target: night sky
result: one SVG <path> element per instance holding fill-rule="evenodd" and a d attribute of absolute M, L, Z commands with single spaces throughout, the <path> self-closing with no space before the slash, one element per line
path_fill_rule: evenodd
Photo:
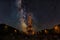
<path fill-rule="evenodd" d="M 59 24 L 60 22 L 60 1 L 58 0 L 27 0 L 29 1 L 26 0 L 29 5 L 30 3 L 30 5 L 26 7 L 31 8 L 29 10 L 33 13 L 36 23 L 37 24 L 39 25 L 37 27 L 39 30 L 47 28 L 52 28 L 55 24 Z M 16 1 L 14 0 L 0 0 L 0 23 L 4 23 L 14 27 L 17 27 L 18 23 L 18 14 L 16 5 Z"/>

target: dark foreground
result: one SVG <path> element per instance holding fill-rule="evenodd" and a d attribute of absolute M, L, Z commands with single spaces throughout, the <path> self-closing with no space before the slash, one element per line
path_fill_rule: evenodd
<path fill-rule="evenodd" d="M 27 35 L 23 32 L 11 27 L 11 26 L 6 25 L 4 24 L 0 24 L 0 40 L 60 40 L 60 31 L 55 32 L 53 28 L 52 29 L 48 29 L 42 30 L 38 32 L 37 32 L 33 35 Z"/>

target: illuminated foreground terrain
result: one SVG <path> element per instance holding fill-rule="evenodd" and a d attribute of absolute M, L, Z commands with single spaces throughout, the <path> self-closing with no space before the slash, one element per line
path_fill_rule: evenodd
<path fill-rule="evenodd" d="M 12 27 L 5 24 L 0 24 L 0 40 L 60 40 L 60 25 L 55 26 L 51 29 L 45 29 L 35 33 L 34 35 L 28 35 L 23 32 L 16 29 Z"/>

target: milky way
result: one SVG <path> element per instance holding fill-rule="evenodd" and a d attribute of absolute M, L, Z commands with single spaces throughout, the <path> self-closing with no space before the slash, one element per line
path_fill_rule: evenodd
<path fill-rule="evenodd" d="M 36 20 L 34 20 L 38 22 L 36 22 L 37 24 L 37 28 L 39 28 L 39 30 L 46 28 L 53 28 L 52 27 L 53 25 L 58 24 L 60 23 L 60 1 L 58 0 L 48 0 L 50 1 L 46 0 L 29 0 L 31 1 L 27 4 L 25 5 L 31 4 L 29 5 L 31 6 L 26 6 L 27 9 L 27 7 L 31 10 L 28 11 L 31 11 L 33 14 Z M 18 18 L 17 9 L 15 3 L 16 5 L 16 1 L 14 0 L 0 0 L 0 23 L 5 23 L 14 27 L 16 27 L 18 24 Z M 25 1 L 28 2 L 27 0 Z M 50 27 L 48 27 L 48 26 L 49 26 Z"/>

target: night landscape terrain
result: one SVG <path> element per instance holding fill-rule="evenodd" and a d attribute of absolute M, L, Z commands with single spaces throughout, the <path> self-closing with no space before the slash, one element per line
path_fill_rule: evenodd
<path fill-rule="evenodd" d="M 0 0 L 0 40 L 60 40 L 60 0 Z"/>
<path fill-rule="evenodd" d="M 0 40 L 60 40 L 60 24 L 58 25 L 57 25 L 57 29 L 55 29 L 56 26 L 53 27 L 55 28 L 50 29 L 46 29 L 39 31 L 32 35 L 28 35 L 25 33 L 14 28 L 8 25 L 4 24 L 0 24 Z M 58 31 L 58 29 L 59 29 L 59 30 Z"/>

